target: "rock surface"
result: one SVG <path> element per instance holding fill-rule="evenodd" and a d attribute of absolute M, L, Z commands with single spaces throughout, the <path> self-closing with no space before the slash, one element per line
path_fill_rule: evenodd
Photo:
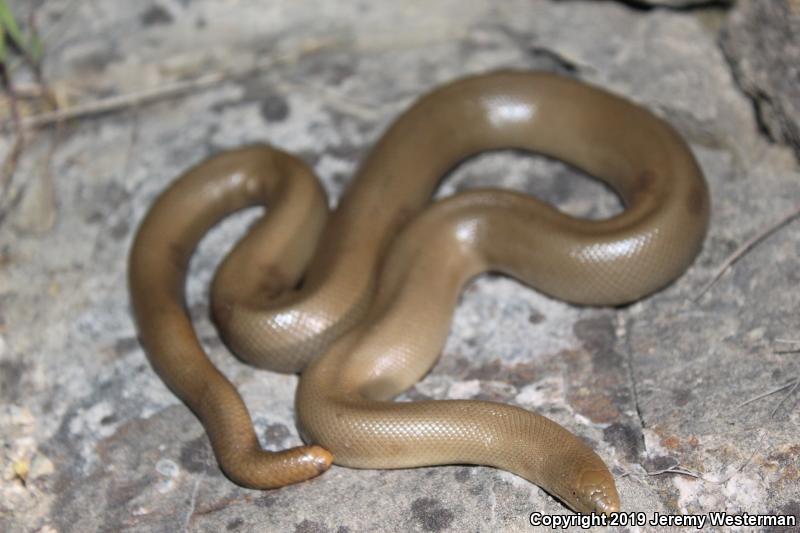
<path fill-rule="evenodd" d="M 222 80 L 174 96 L 73 121 L 59 130 L 42 128 L 25 149 L 11 187 L 21 199 L 0 226 L 0 530 L 5 531 L 536 531 L 527 523 L 530 513 L 566 514 L 568 510 L 538 488 L 510 474 L 484 467 L 456 466 L 393 471 L 355 470 L 337 467 L 309 483 L 263 492 L 237 488 L 219 472 L 200 424 L 154 375 L 138 343 L 127 303 L 125 261 L 134 230 L 157 193 L 186 167 L 225 148 L 263 140 L 297 153 L 319 173 L 332 199 L 337 197 L 384 127 L 421 92 L 458 76 L 500 68 L 544 69 L 572 75 L 630 97 L 671 121 L 690 144 L 706 174 L 713 198 L 712 226 L 704 250 L 690 271 L 667 289 L 634 305 L 616 309 L 576 308 L 533 292 L 506 278 L 484 276 L 465 289 L 440 363 L 402 399 L 481 398 L 513 403 L 549 416 L 587 440 L 616 473 L 625 510 L 661 514 L 725 512 L 800 514 L 800 415 L 797 391 L 784 390 L 741 405 L 800 377 L 799 344 L 782 344 L 779 339 L 799 339 L 800 232 L 788 227 L 761 243 L 698 301 L 694 298 L 720 263 L 741 243 L 797 204 L 800 167 L 791 150 L 766 139 L 718 44 L 719 9 L 642 10 L 614 2 L 523 0 L 371 2 L 253 2 L 157 0 L 88 2 L 15 0 L 9 3 L 20 14 L 36 8 L 47 51 L 46 74 L 72 105 L 219 74 Z M 251 369 L 228 354 L 208 318 L 207 289 L 216 264 L 257 213 L 247 211 L 212 230 L 193 259 L 187 289 L 188 307 L 211 358 L 243 393 L 264 444 L 271 450 L 299 444 L 291 409 L 297 378 Z M 460 166 L 443 184 L 442 195 L 473 186 L 498 184 L 535 194 L 578 216 L 604 217 L 620 209 L 606 190 L 569 168 L 539 157 L 497 152 Z M 733 20 L 737 32 L 758 31 Z M 3 136 L 0 151 L 8 152 L 10 137 Z"/>
<path fill-rule="evenodd" d="M 638 5 L 656 7 L 664 7 L 680 9 L 685 8 L 697 7 L 701 8 L 706 7 L 717 7 L 732 4 L 738 0 L 620 0 L 631 5 Z"/>
<path fill-rule="evenodd" d="M 800 2 L 794 0 L 777 2 L 762 2 L 751 0 L 741 0 L 732 13 L 723 31 L 721 41 L 725 52 L 729 58 L 738 82 L 746 93 L 754 99 L 760 123 L 772 139 L 794 146 L 800 158 Z"/>

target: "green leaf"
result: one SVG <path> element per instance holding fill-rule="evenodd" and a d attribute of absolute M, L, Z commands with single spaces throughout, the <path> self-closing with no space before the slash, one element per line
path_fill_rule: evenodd
<path fill-rule="evenodd" d="M 23 49 L 27 48 L 25 40 L 10 9 L 4 0 L 0 0 L 0 24 L 9 38 L 19 47 Z"/>
<path fill-rule="evenodd" d="M 0 0 L 0 63 L 4 63 L 7 61 L 8 43 L 13 42 L 16 47 L 34 63 L 38 63 L 43 54 L 43 47 L 41 42 L 35 34 L 30 40 L 25 39 L 11 10 L 8 6 L 5 0 Z"/>
<path fill-rule="evenodd" d="M 0 27 L 0 64 L 5 65 L 6 61 L 6 48 L 5 35 L 5 31 L 1 25 Z"/>

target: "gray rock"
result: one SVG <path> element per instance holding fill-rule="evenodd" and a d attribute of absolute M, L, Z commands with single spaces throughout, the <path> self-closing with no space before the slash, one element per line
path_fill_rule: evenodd
<path fill-rule="evenodd" d="M 713 7 L 726 6 L 734 3 L 738 0 L 619 0 L 629 5 L 640 6 L 666 7 L 680 9 L 690 7 Z"/>
<path fill-rule="evenodd" d="M 771 1 L 741 0 L 732 13 L 721 37 L 723 48 L 732 65 L 737 81 L 745 92 L 754 99 L 760 123 L 764 129 L 774 140 L 792 145 L 800 157 L 800 4 L 793 1 Z"/>
<path fill-rule="evenodd" d="M 566 513 L 563 506 L 536 487 L 508 473 L 484 467 L 454 466 L 394 471 L 357 470 L 338 467 L 307 483 L 263 493 L 236 487 L 219 472 L 200 424 L 153 373 L 138 343 L 127 303 L 126 257 L 135 228 L 157 193 L 187 166 L 228 147 L 264 140 L 301 155 L 318 173 L 334 199 L 387 124 L 417 95 L 456 76 L 502 68 L 548 69 L 575 76 L 634 99 L 672 122 L 689 142 L 707 176 L 712 193 L 712 227 L 703 252 L 689 272 L 659 294 L 621 309 L 576 308 L 547 298 L 507 278 L 484 276 L 465 289 L 440 363 L 402 399 L 480 398 L 513 403 L 548 415 L 589 442 L 616 472 L 625 510 L 670 513 L 800 513 L 797 459 L 800 425 L 796 394 L 780 404 L 784 391 L 741 405 L 800 376 L 798 357 L 775 339 L 800 337 L 797 329 L 799 232 L 784 230 L 759 245 L 697 303 L 694 295 L 731 250 L 792 206 L 800 173 L 794 153 L 763 138 L 748 98 L 739 91 L 713 32 L 696 14 L 668 9 L 635 10 L 616 2 L 504 0 L 248 2 L 167 0 L 83 2 L 14 0 L 9 4 L 20 13 L 39 5 L 38 22 L 46 36 L 48 78 L 77 104 L 108 94 L 124 94 L 209 74 L 239 72 L 270 58 L 284 58 L 247 76 L 230 76 L 209 88 L 73 122 L 56 138 L 41 130 L 26 149 L 12 187 L 24 198 L 0 226 L 0 531 L 530 531 L 530 512 Z M 299 444 L 291 407 L 297 378 L 255 370 L 231 357 L 208 320 L 207 290 L 216 265 L 257 213 L 247 212 L 220 224 L 202 243 L 193 260 L 187 285 L 188 306 L 208 355 L 243 393 L 265 446 L 274 449 Z M 573 214 L 603 218 L 621 209 L 615 197 L 571 168 L 538 157 L 497 152 L 462 165 L 442 186 L 444 195 L 468 186 L 501 185 L 536 194 Z M 43 168 L 52 171 L 53 194 L 42 194 Z M 0 153 L 8 149 L 9 136 L 2 136 Z M 693 475 L 674 474 L 677 465 Z"/>

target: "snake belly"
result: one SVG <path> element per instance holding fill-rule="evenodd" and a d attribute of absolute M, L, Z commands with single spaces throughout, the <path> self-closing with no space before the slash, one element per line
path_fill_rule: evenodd
<path fill-rule="evenodd" d="M 684 141 L 668 124 L 640 106 L 585 83 L 551 74 L 503 71 L 459 79 L 424 95 L 387 130 L 362 165 L 336 209 L 328 216 L 324 196 L 310 171 L 298 160 L 273 148 L 257 146 L 224 153 L 186 172 L 161 196 L 145 218 L 132 248 L 129 276 L 133 307 L 143 344 L 157 373 L 203 422 L 222 469 L 236 482 L 251 487 L 274 487 L 312 477 L 334 462 L 355 468 L 392 468 L 459 463 L 488 465 L 507 470 L 537 484 L 575 510 L 611 512 L 620 508 L 614 480 L 603 461 L 581 440 L 547 418 L 517 407 L 482 401 L 391 402 L 391 398 L 414 384 L 431 368 L 440 353 L 459 292 L 468 279 L 487 271 L 502 272 L 550 296 L 583 305 L 615 305 L 634 301 L 665 286 L 685 270 L 701 248 L 711 206 L 702 172 Z M 260 449 L 247 410 L 232 384 L 214 368 L 200 346 L 182 303 L 187 261 L 200 238 L 214 223 L 234 211 L 260 202 L 270 207 L 220 266 L 212 287 L 212 310 L 222 336 L 239 358 L 263 368 L 302 373 L 296 396 L 297 419 L 303 436 L 311 445 L 273 454 Z M 618 215 L 598 222 L 571 217 L 532 197 L 510 191 L 487 189 L 468 191 L 431 204 L 430 197 L 440 179 L 453 166 L 476 153 L 501 148 L 522 149 L 562 160 L 603 181 L 619 195 L 626 209 Z"/>

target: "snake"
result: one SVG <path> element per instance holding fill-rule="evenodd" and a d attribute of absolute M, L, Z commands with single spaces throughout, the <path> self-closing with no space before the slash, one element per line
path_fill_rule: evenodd
<path fill-rule="evenodd" d="M 477 400 L 392 401 L 429 372 L 442 350 L 463 285 L 485 272 L 502 273 L 548 296 L 581 306 L 615 306 L 634 302 L 670 284 L 688 268 L 702 247 L 709 220 L 710 198 L 703 172 L 685 141 L 665 120 L 632 101 L 575 78 L 544 72 L 502 70 L 459 78 L 422 95 L 389 126 L 363 161 L 335 209 L 331 210 L 320 182 L 303 160 L 264 143 L 226 150 L 188 169 L 161 193 L 146 214 L 134 238 L 129 259 L 131 306 L 142 344 L 156 373 L 202 422 L 222 471 L 234 482 L 249 488 L 271 489 L 313 478 L 334 463 L 352 468 L 387 469 L 452 464 L 485 465 L 508 471 L 537 485 L 577 512 L 620 510 L 620 496 L 608 466 L 587 443 L 552 420 L 517 406 Z M 211 284 L 211 312 L 223 340 L 240 359 L 257 367 L 300 375 L 295 398 L 297 424 L 305 445 L 271 452 L 260 445 L 249 412 L 234 385 L 211 363 L 186 310 L 184 288 L 190 259 L 198 243 L 215 223 L 250 205 L 267 207 L 222 261 Z M 470 189 L 433 202 L 431 198 L 442 177 L 458 164 L 479 153 L 502 148 L 531 152 L 565 162 L 606 184 L 621 199 L 623 210 L 610 218 L 593 220 L 571 216 L 530 195 L 497 188 Z"/>

